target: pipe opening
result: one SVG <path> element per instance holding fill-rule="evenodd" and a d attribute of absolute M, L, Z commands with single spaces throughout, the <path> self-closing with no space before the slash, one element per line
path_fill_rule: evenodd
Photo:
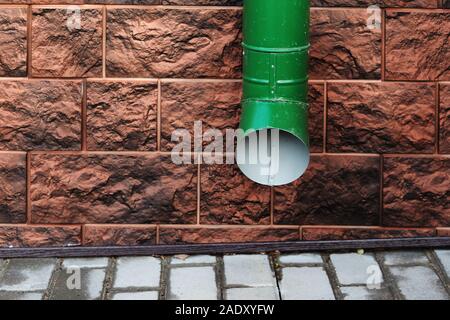
<path fill-rule="evenodd" d="M 259 129 L 251 132 L 238 140 L 236 155 L 237 164 L 242 172 L 250 179 L 260 184 L 274 186 L 288 184 L 296 180 L 301 177 L 308 167 L 310 159 L 310 155 L 308 145 L 298 137 L 286 131 L 278 129 Z"/>

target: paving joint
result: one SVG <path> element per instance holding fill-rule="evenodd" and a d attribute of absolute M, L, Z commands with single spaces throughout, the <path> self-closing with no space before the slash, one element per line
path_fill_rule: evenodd
<path fill-rule="evenodd" d="M 323 267 L 327 275 L 334 295 L 336 300 L 344 300 L 344 296 L 341 290 L 340 289 L 340 283 L 338 279 L 336 271 L 333 265 L 329 254 L 327 253 L 328 254 L 323 254 L 321 255 L 323 263 Z"/>
<path fill-rule="evenodd" d="M 170 269 L 169 266 L 171 261 L 170 257 L 163 256 L 161 259 L 160 281 L 159 301 L 160 300 L 166 300 L 169 296 L 169 291 L 168 293 L 170 283 L 169 282 Z"/>
<path fill-rule="evenodd" d="M 56 283 L 56 282 L 62 271 L 62 269 L 63 259 L 57 259 L 55 264 L 51 275 L 46 289 L 42 297 L 42 300 L 50 300 L 52 296 Z"/>
<path fill-rule="evenodd" d="M 394 300 L 404 300 L 404 297 L 401 292 L 394 278 L 389 269 L 389 266 L 386 265 L 385 262 L 384 258 L 382 254 L 377 252 L 374 252 L 374 257 L 378 264 L 383 276 L 384 281 Z"/>
<path fill-rule="evenodd" d="M 437 275 L 446 291 L 448 296 L 450 297 L 450 289 L 448 279 L 448 277 L 439 259 L 434 251 L 426 250 L 425 252 L 430 262 L 430 265 L 433 270 Z"/>
<path fill-rule="evenodd" d="M 116 267 L 116 258 L 112 257 L 108 259 L 108 263 L 105 270 L 105 278 L 103 284 L 102 292 L 101 296 L 101 300 L 106 300 L 110 298 L 110 293 L 112 289 L 112 285 L 114 280 L 114 276 Z"/>
<path fill-rule="evenodd" d="M 216 282 L 217 286 L 218 298 L 220 300 L 224 300 L 226 297 L 226 287 L 227 289 L 226 283 L 224 267 L 224 263 L 223 256 L 217 256 L 216 259 L 216 264 L 215 268 L 216 272 Z"/>

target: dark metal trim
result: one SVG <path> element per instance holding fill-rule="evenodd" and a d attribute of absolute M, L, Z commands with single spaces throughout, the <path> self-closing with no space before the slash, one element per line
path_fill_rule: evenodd
<path fill-rule="evenodd" d="M 330 251 L 360 249 L 389 249 L 412 248 L 439 248 L 450 247 L 450 237 L 430 237 L 428 238 L 377 239 L 361 240 L 327 241 L 303 241 L 281 242 L 243 243 L 199 244 L 169 245 L 132 246 L 96 247 L 66 247 L 44 248 L 6 248 L 0 249 L 0 258 L 45 257 L 84 257 L 107 256 L 132 256 L 155 255 L 194 254 L 210 254 L 243 253 L 274 252 L 272 251 L 289 252 L 322 251 Z"/>

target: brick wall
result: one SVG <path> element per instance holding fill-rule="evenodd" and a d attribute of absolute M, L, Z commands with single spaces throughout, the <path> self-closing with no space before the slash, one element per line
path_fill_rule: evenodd
<path fill-rule="evenodd" d="M 125 245 L 265 241 L 407 237 L 450 235 L 450 225 L 450 45 L 450 2 L 446 0 L 313 0 L 311 14 L 310 122 L 312 158 L 310 168 L 301 180 L 287 186 L 271 188 L 251 183 L 232 165 L 174 165 L 170 158 L 172 129 L 191 129 L 195 120 L 202 120 L 206 127 L 224 129 L 238 126 L 241 88 L 241 1 L 237 0 L 0 0 L 0 246 Z M 381 29 L 367 29 L 368 5 L 377 4 L 382 7 Z M 81 4 L 80 28 L 69 28 L 68 23 L 73 15 L 66 4 Z"/>

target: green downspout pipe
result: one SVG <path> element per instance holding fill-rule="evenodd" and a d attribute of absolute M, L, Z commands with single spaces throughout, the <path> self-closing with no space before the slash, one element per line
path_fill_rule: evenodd
<path fill-rule="evenodd" d="M 308 80 L 309 18 L 309 0 L 244 0 L 243 43 L 244 51 L 242 112 L 240 127 L 245 133 L 238 142 L 237 161 L 242 172 L 252 180 L 265 185 L 281 185 L 289 183 L 300 177 L 309 165 L 308 110 L 307 102 Z M 264 135 L 269 135 L 268 153 L 271 153 L 269 161 L 260 158 L 251 160 L 252 156 L 262 148 Z M 275 149 L 274 141 L 280 141 Z M 279 140 L 273 140 L 278 136 Z"/>

